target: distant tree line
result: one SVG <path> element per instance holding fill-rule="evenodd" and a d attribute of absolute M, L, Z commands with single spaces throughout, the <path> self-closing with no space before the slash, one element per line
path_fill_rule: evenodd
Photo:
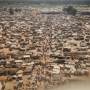
<path fill-rule="evenodd" d="M 87 4 L 89 7 L 90 3 L 90 0 L 0 0 L 0 3 L 5 3 L 12 4 L 17 3 L 15 4 L 20 3 L 22 3 L 27 4 L 25 3 L 32 4 L 40 4 L 44 3 L 45 4 L 51 4 L 52 5 L 57 4 L 55 5 L 62 4 L 80 4 L 78 5 L 83 4 Z"/>
<path fill-rule="evenodd" d="M 8 11 L 10 15 L 13 15 L 15 11 L 16 12 L 20 12 L 23 11 L 19 8 L 16 8 L 14 9 L 10 7 L 8 10 L 6 7 L 2 10 L 7 11 Z"/>

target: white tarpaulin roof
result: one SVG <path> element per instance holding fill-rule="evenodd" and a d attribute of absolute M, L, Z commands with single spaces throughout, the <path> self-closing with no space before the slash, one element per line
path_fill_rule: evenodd
<path fill-rule="evenodd" d="M 31 55 L 25 55 L 22 57 L 27 58 L 31 57 L 29 56 Z"/>
<path fill-rule="evenodd" d="M 0 81 L 0 90 L 1 90 L 2 86 Z"/>
<path fill-rule="evenodd" d="M 60 70 L 56 69 L 53 69 L 52 75 L 53 74 L 60 74 Z"/>
<path fill-rule="evenodd" d="M 22 60 L 15 60 L 16 63 L 22 63 L 24 61 Z"/>
<path fill-rule="evenodd" d="M 18 77 L 22 77 L 22 74 L 18 74 Z"/>
<path fill-rule="evenodd" d="M 23 72 L 24 71 L 21 70 L 17 71 L 17 74 L 22 74 Z"/>
<path fill-rule="evenodd" d="M 60 70 L 60 67 L 56 65 L 55 64 L 54 69 L 56 69 Z"/>

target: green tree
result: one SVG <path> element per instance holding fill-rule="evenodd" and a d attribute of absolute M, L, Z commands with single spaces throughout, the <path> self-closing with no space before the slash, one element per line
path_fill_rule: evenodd
<path fill-rule="evenodd" d="M 75 16 L 77 12 L 77 8 L 76 10 L 73 6 L 70 6 L 66 8 L 66 11 L 67 13 Z"/>
<path fill-rule="evenodd" d="M 4 11 L 7 11 L 7 8 L 4 8 Z"/>
<path fill-rule="evenodd" d="M 11 8 L 9 8 L 9 12 L 11 16 L 12 15 L 14 14 L 14 10 Z"/>
<path fill-rule="evenodd" d="M 15 12 L 18 12 L 18 9 L 16 7 Z"/>
<path fill-rule="evenodd" d="M 16 7 L 15 12 L 21 12 L 21 9 L 17 9 Z"/>

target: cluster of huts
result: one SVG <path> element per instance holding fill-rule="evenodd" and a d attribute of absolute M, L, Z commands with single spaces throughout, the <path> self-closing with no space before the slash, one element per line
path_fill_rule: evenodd
<path fill-rule="evenodd" d="M 3 11 L 3 9 L 0 9 L 0 59 L 0 75 L 8 75 L 12 77 L 8 78 L 7 77 L 7 82 L 9 79 L 9 81 L 14 79 L 19 80 L 18 82 L 21 88 L 23 86 L 19 83 L 24 83 L 23 76 L 28 75 L 28 77 L 29 81 L 33 76 L 34 78 L 30 84 L 37 85 L 40 81 L 41 85 L 43 80 L 45 85 L 46 81 L 50 84 L 54 84 L 51 82 L 59 81 L 57 82 L 61 83 L 64 76 L 65 77 L 72 78 L 71 75 L 77 76 L 81 76 L 85 75 L 88 76 L 89 74 L 87 67 L 90 67 L 90 39 L 89 41 L 90 36 L 90 32 L 88 28 L 86 27 L 87 23 L 82 22 L 90 17 L 86 16 L 79 15 L 83 17 L 76 16 L 66 15 L 61 12 L 57 14 L 53 13 L 43 13 L 38 10 L 30 8 L 26 8 L 24 7 L 21 12 L 15 12 L 14 15 L 9 15 L 8 11 Z M 89 26 L 89 21 L 88 24 Z M 15 86 L 14 89 L 16 88 Z"/>

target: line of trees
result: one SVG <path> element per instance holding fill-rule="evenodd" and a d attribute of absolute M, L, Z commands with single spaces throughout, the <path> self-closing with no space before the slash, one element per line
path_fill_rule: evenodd
<path fill-rule="evenodd" d="M 41 3 L 49 4 L 53 4 L 51 5 L 56 4 L 71 4 L 69 3 L 76 4 L 85 4 L 90 5 L 90 0 L 0 0 L 0 3 L 6 3 L 10 4 L 17 3 L 15 4 L 19 3 L 23 3 L 26 4 L 24 3 L 33 4 L 43 4 Z"/>
<path fill-rule="evenodd" d="M 9 12 L 10 15 L 13 15 L 15 11 L 16 12 L 18 12 L 16 13 L 23 11 L 19 8 L 14 8 L 16 9 L 11 8 L 7 9 L 6 6 L 3 10 L 6 12 Z"/>

